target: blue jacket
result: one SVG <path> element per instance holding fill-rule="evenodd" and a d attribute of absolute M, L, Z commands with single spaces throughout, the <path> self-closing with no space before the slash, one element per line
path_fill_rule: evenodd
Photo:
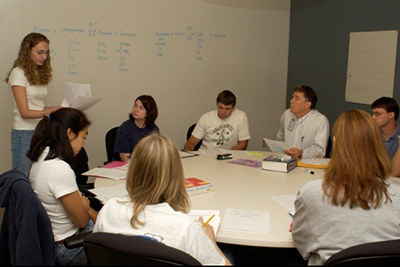
<path fill-rule="evenodd" d="M 55 265 L 55 247 L 51 224 L 47 212 L 33 190 L 27 177 L 22 172 L 15 170 L 11 170 L 0 175 L 0 207 L 5 207 L 0 233 L 0 265 Z"/>

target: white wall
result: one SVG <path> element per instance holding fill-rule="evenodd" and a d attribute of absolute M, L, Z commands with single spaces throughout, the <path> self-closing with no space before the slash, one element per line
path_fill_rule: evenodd
<path fill-rule="evenodd" d="M 104 137 L 107 130 L 122 123 L 127 118 L 135 98 L 141 94 L 151 94 L 159 106 L 159 116 L 156 122 L 162 132 L 172 138 L 180 149 L 184 145 L 188 126 L 196 122 L 203 113 L 215 108 L 217 93 L 228 88 L 237 95 L 237 107 L 247 112 L 252 137 L 248 149 L 262 150 L 262 137 L 274 138 L 279 126 L 279 118 L 285 107 L 288 57 L 290 1 L 286 0 L 108 0 L 39 0 L 0 0 L 0 32 L 1 38 L 0 61 L 1 86 L 0 113 L 2 128 L 0 132 L 0 172 L 11 169 L 10 134 L 12 126 L 12 110 L 10 90 L 4 79 L 15 59 L 22 39 L 29 32 L 36 31 L 45 34 L 51 41 L 50 45 L 54 78 L 48 87 L 47 105 L 59 105 L 63 97 L 63 85 L 65 81 L 90 84 L 93 96 L 100 96 L 104 99 L 86 112 L 92 123 L 86 145 L 90 160 L 90 167 L 99 166 L 106 159 Z"/>

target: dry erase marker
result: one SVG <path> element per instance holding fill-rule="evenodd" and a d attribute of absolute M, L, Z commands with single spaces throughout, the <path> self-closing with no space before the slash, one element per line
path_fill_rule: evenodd
<path fill-rule="evenodd" d="M 215 215 L 214 213 L 204 224 L 203 222 L 203 227 L 205 227 L 211 220 Z"/>
<path fill-rule="evenodd" d="M 309 174 L 314 174 L 314 171 L 309 170 L 305 168 L 303 168 L 301 169 L 305 172 L 311 173 Z"/>

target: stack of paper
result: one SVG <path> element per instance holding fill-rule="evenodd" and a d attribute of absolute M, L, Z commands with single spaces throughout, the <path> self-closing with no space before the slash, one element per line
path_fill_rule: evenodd
<path fill-rule="evenodd" d="M 127 172 L 129 165 L 127 162 L 118 161 L 114 161 L 101 167 L 97 167 L 90 170 L 84 173 L 82 173 L 82 175 L 89 176 L 107 178 L 117 180 L 122 180 L 126 179 L 127 173 Z"/>

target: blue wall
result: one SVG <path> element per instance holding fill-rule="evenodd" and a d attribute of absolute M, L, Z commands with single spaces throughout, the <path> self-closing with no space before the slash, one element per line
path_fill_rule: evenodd
<path fill-rule="evenodd" d="M 362 109 L 370 113 L 370 105 L 345 102 L 345 95 L 348 54 L 350 32 L 390 30 L 400 30 L 400 0 L 292 0 L 291 5 L 288 80 L 287 103 L 288 106 L 295 85 L 305 84 L 311 87 L 317 92 L 319 98 L 317 109 L 328 117 L 332 128 L 336 119 L 343 111 L 351 109 Z M 393 96 L 400 105 L 400 99 L 399 60 L 397 55 Z M 399 47 L 396 54 L 400 55 Z"/>

